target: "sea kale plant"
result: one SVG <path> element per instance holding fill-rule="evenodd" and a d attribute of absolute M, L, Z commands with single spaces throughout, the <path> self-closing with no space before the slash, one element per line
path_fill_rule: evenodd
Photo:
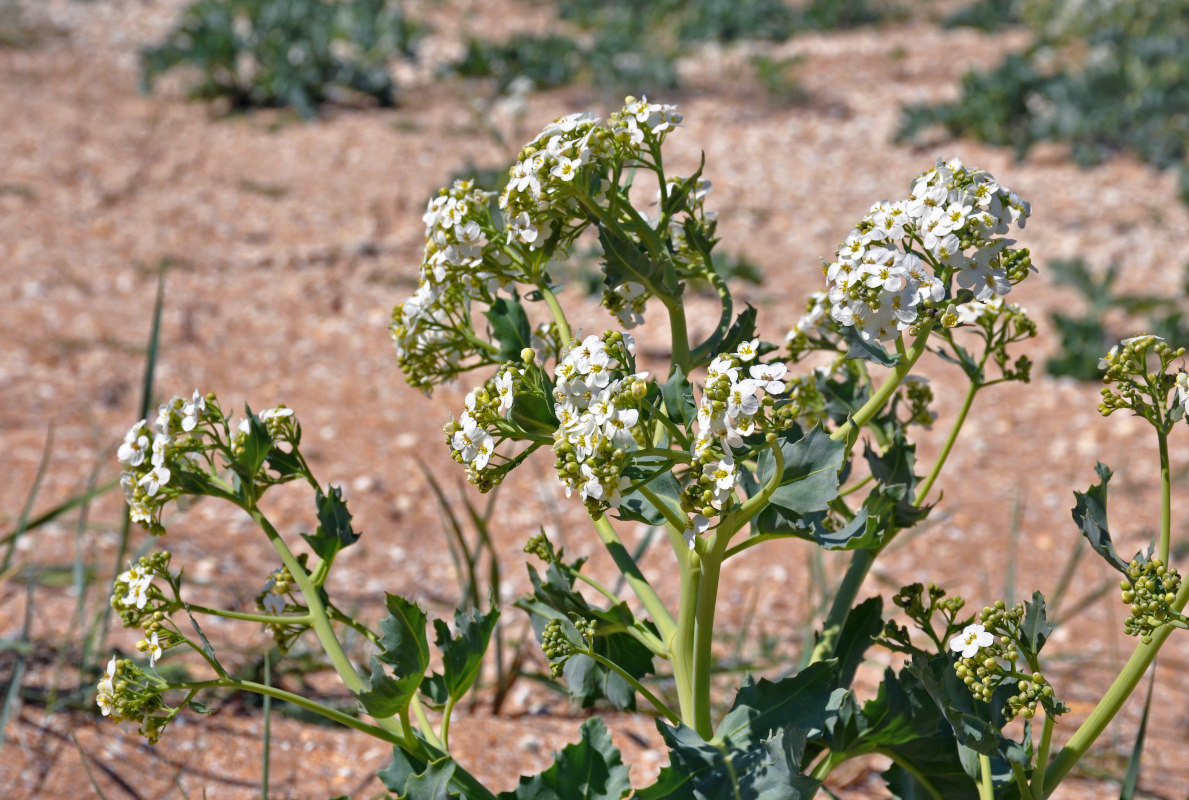
<path fill-rule="evenodd" d="M 200 76 L 188 89 L 194 99 L 226 98 L 234 108 L 283 106 L 294 108 L 302 117 L 312 117 L 323 102 L 364 96 L 382 105 L 394 105 L 397 86 L 388 62 L 398 56 L 411 57 L 419 29 L 404 13 L 400 0 L 196 0 L 184 10 L 178 25 L 160 45 L 143 50 L 141 57 L 143 87 L 147 92 L 159 76 L 183 64 L 196 68 Z"/>
<path fill-rule="evenodd" d="M 444 444 L 478 490 L 488 492 L 533 457 L 546 459 L 619 570 L 627 596 L 587 573 L 542 531 L 524 532 L 533 592 L 516 604 L 531 615 L 550 670 L 585 704 L 601 701 L 654 716 L 670 760 L 652 785 L 635 787 L 601 720 L 592 717 L 549 769 L 496 796 L 451 756 L 451 711 L 476 683 L 498 612 L 458 611 L 451 623 L 434 619 L 434 656 L 424 609 L 390 593 L 378 628 L 367 626 L 334 603 L 330 578 L 337 553 L 358 539 L 339 489 L 320 484 L 303 455 L 299 417 L 284 405 L 234 419 L 213 394 L 176 398 L 129 431 L 118 453 L 131 516 L 155 534 L 165 534 L 163 509 L 186 497 L 210 496 L 243 508 L 271 543 L 279 559 L 249 610 L 203 607 L 187 600 L 186 573 L 165 551 L 152 551 L 115 580 L 112 603 L 126 625 L 144 630 L 139 657 L 113 657 L 97 691 L 103 714 L 134 724 L 152 742 L 207 690 L 230 688 L 279 697 L 393 745 L 393 761 L 378 777 L 400 798 L 810 798 L 841 763 L 875 753 L 891 761 L 882 778 L 897 798 L 1042 798 L 1049 795 L 1107 726 L 1171 632 L 1186 626 L 1187 587 L 1172 562 L 1169 439 L 1189 403 L 1183 352 L 1150 335 L 1124 341 L 1104 357 L 1103 414 L 1126 409 L 1151 423 L 1157 434 L 1163 494 L 1159 541 L 1126 560 L 1113 547 L 1105 514 L 1109 468 L 1098 465 L 1099 483 L 1075 497 L 1074 522 L 1098 554 L 1119 571 L 1135 652 L 1096 708 L 1061 747 L 1054 742 L 1054 720 L 1067 712 L 1041 653 L 1052 630 L 1043 596 L 991 599 L 978 611 L 936 585 L 908 584 L 889 599 L 858 597 L 865 578 L 889 544 L 926 520 L 940 499 L 932 492 L 976 395 L 999 382 L 1028 380 L 1031 363 L 1011 351 L 1036 328 L 1009 296 L 1035 269 L 1012 237 L 1030 217 L 1030 204 L 989 174 L 955 159 L 938 161 L 910 180 L 905 197 L 875 203 L 842 242 L 796 327 L 773 343 L 759 334 L 755 309 L 736 310 L 714 254 L 717 226 L 703 169 L 686 176 L 667 172 L 661 150 L 683 121 L 675 107 L 630 98 L 605 120 L 587 112 L 560 117 L 523 147 L 499 196 L 459 180 L 429 201 L 419 285 L 393 312 L 391 330 L 400 369 L 419 390 L 478 374 L 462 408 L 444 424 Z M 717 600 L 738 554 L 790 536 L 850 556 L 850 565 L 816 634 L 777 680 L 748 678 L 725 700 L 712 693 Z M 310 632 L 359 704 L 358 715 L 228 673 L 198 622 L 210 614 L 265 627 L 282 652 Z M 577 332 L 560 299 L 556 266 L 588 238 L 601 249 L 607 328 Z M 923 358 L 937 358 L 963 374 L 968 388 L 942 448 L 927 468 L 918 462 L 912 433 L 936 420 L 930 386 L 912 371 Z M 663 529 L 680 592 L 676 608 L 665 603 L 625 542 L 624 529 L 639 524 Z M 281 536 L 259 501 L 274 484 L 308 483 L 318 526 L 300 542 Z M 683 294 L 693 281 L 709 282 L 721 299 L 721 315 L 705 340 L 691 339 Z M 874 693 L 860 699 L 851 683 L 873 646 L 898 654 Z M 630 331 L 659 313 L 671 338 L 667 354 L 645 358 Z M 180 681 L 157 669 L 175 650 L 194 651 L 209 665 L 210 676 Z M 350 628 L 373 646 L 366 664 L 353 662 L 341 643 Z"/>

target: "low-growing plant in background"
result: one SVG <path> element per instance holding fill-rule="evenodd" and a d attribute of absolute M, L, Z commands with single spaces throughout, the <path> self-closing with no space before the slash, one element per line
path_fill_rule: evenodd
<path fill-rule="evenodd" d="M 592 3 L 579 0 L 555 0 L 559 17 L 575 24 L 586 36 L 520 34 L 498 43 L 479 37 L 469 39 L 464 56 L 449 68 L 463 77 L 493 77 L 501 91 L 518 78 L 529 78 L 541 89 L 583 80 L 616 92 L 631 90 L 652 93 L 678 87 L 677 60 L 690 55 L 690 47 L 701 42 L 784 42 L 799 31 L 846 29 L 876 23 L 900 15 L 894 5 L 868 0 L 837 2 L 814 0 L 797 9 L 780 0 L 662 0 L 644 3 L 625 0 Z M 768 59 L 756 62 L 760 80 L 775 98 L 788 103 L 802 99 L 785 72 L 796 63 L 794 59 L 775 61 Z"/>
<path fill-rule="evenodd" d="M 160 45 L 142 51 L 143 84 L 147 91 L 161 74 L 183 65 L 195 68 L 200 75 L 188 91 L 196 99 L 224 98 L 236 107 L 290 106 L 309 118 L 323 102 L 363 96 L 382 105 L 394 105 L 397 87 L 389 64 L 395 57 L 411 57 L 419 28 L 405 16 L 402 1 L 379 0 L 199 0 L 186 8 L 178 25 Z"/>
<path fill-rule="evenodd" d="M 1017 4 L 1019 15 L 1034 32 L 1035 41 L 1022 51 L 1009 54 L 996 68 L 970 72 L 962 80 L 962 97 L 953 103 L 906 107 L 898 139 L 909 138 L 924 128 L 940 124 L 953 135 L 971 135 L 991 143 L 1014 147 L 1020 156 L 1039 141 L 1069 142 L 1074 160 L 1086 167 L 1124 150 L 1161 169 L 1177 168 L 1184 198 L 1189 199 L 1189 168 L 1186 164 L 1189 118 L 1189 5 L 1183 0 L 1158 0 L 1139 4 L 1074 2 L 1070 0 L 1036 0 Z"/>
<path fill-rule="evenodd" d="M 1049 266 L 1056 281 L 1077 291 L 1085 305 L 1085 311 L 1080 316 L 1053 311 L 1051 319 L 1060 340 L 1060 352 L 1046 362 L 1046 370 L 1050 375 L 1071 377 L 1084 381 L 1101 380 L 1106 369 L 1101 353 L 1114 342 L 1136 331 L 1148 331 L 1167 341 L 1189 341 L 1189 267 L 1182 295 L 1118 293 L 1115 285 L 1120 273 L 1118 265 L 1112 265 L 1098 278 L 1081 259 L 1054 262 Z M 1124 318 L 1108 324 L 1111 312 L 1123 315 L 1127 326 L 1123 328 Z"/>
<path fill-rule="evenodd" d="M 808 798 L 845 761 L 878 753 L 892 761 L 882 776 L 894 797 L 1039 799 L 1050 795 L 1113 718 L 1174 628 L 1184 628 L 1189 591 L 1172 564 L 1169 437 L 1189 404 L 1183 352 L 1150 335 L 1131 338 L 1106 353 L 1102 414 L 1127 409 L 1149 421 L 1156 433 L 1163 491 L 1159 535 L 1153 549 L 1122 559 L 1112 546 L 1105 509 L 1110 469 L 1098 465 L 1099 482 L 1076 496 L 1075 527 L 1120 575 L 1126 632 L 1140 639 L 1132 656 L 1088 719 L 1059 747 L 1053 721 L 1067 711 L 1042 652 L 1052 631 L 1043 594 L 987 600 L 976 612 L 938 586 L 911 583 L 889 597 L 859 598 L 864 580 L 888 545 L 926 521 L 940 500 L 933 491 L 977 395 L 1000 382 L 1029 380 L 1031 363 L 1013 351 L 1036 327 L 1006 296 L 1033 271 L 1028 251 L 1009 238 L 1030 216 L 1029 204 L 989 174 L 955 159 L 939 161 L 911 180 L 906 198 L 876 203 L 841 244 L 798 324 L 775 344 L 760 336 L 756 309 L 737 310 L 715 253 L 716 227 L 703 170 L 677 176 L 664 169 L 662 145 L 683 123 L 675 107 L 630 98 L 606 120 L 586 112 L 558 118 L 522 148 L 498 197 L 459 180 L 429 201 L 418 288 L 392 312 L 397 361 L 410 384 L 425 391 L 477 371 L 480 377 L 444 430 L 445 445 L 479 491 L 490 491 L 540 451 L 571 500 L 586 507 L 590 529 L 565 535 L 597 538 L 621 573 L 619 585 L 600 581 L 541 530 L 525 534 L 532 591 L 516 605 L 529 613 L 551 671 L 582 707 L 601 702 L 655 716 L 670 759 L 652 785 L 635 789 L 602 721 L 591 718 L 552 766 L 499 798 Z M 164 549 L 142 556 L 115 580 L 112 603 L 126 625 L 144 630 L 138 658 L 114 656 L 97 690 L 101 710 L 157 741 L 174 717 L 214 689 L 245 690 L 288 701 L 393 745 L 393 761 L 378 777 L 400 798 L 497 797 L 451 755 L 451 712 L 476 683 L 500 609 L 465 600 L 451 622 L 435 619 L 430 647 L 428 614 L 398 593 L 388 594 L 380 626 L 371 628 L 335 604 L 331 579 L 337 554 L 359 538 L 339 490 L 319 483 L 302 453 L 300 418 L 284 405 L 234 418 L 215 396 L 197 393 L 172 400 L 128 431 L 118 455 L 132 518 L 160 536 L 164 508 L 187 496 L 209 496 L 239 507 L 254 520 L 280 559 L 248 610 L 199 606 L 187 600 L 186 572 Z M 788 537 L 851 557 L 811 643 L 779 667 L 780 680 L 747 676 L 722 705 L 713 690 L 717 601 L 739 553 Z M 267 628 L 282 652 L 310 631 L 369 720 L 258 681 L 232 677 L 204 635 L 200 619 L 213 615 Z M 610 328 L 575 332 L 561 300 L 558 265 L 585 241 L 598 241 Z M 966 378 L 967 391 L 934 463 L 919 464 L 912 436 L 919 426 L 937 424 L 931 387 L 911 371 L 926 356 L 949 364 Z M 663 601 L 626 542 L 624 530 L 640 524 L 662 529 L 681 592 L 675 608 Z M 276 530 L 260 502 L 273 485 L 307 483 L 318 524 L 299 541 Z M 714 287 L 722 308 L 706 339 L 691 338 L 685 290 L 697 280 Z M 657 312 L 664 315 L 671 345 L 662 363 L 643 363 L 630 330 Z M 851 684 L 873 646 L 903 655 L 873 693 L 861 698 Z M 210 675 L 184 680 L 167 678 L 157 663 L 179 648 L 199 654 Z M 350 629 L 373 643 L 366 665 L 353 662 L 339 638 Z"/>

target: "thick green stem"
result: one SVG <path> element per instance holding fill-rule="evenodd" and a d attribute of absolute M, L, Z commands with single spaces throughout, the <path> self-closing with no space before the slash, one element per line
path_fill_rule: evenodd
<path fill-rule="evenodd" d="M 891 373 L 884 382 L 861 408 L 847 421 L 830 435 L 830 439 L 848 441 L 849 437 L 860 429 L 881 410 L 910 372 L 912 368 L 927 349 L 926 343 L 932 329 L 926 325 L 914 340 L 909 348 L 902 353 L 900 362 L 891 369 Z M 897 340 L 902 346 L 902 338 Z"/>
<path fill-rule="evenodd" d="M 714 735 L 710 711 L 711 696 L 712 652 L 715 613 L 722 558 L 721 545 L 716 544 L 701 558 L 702 574 L 696 602 L 692 665 L 692 686 L 691 695 L 693 704 L 694 728 L 704 739 L 709 739 Z"/>
<path fill-rule="evenodd" d="M 550 310 L 559 333 L 559 339 L 564 345 L 572 339 L 571 330 L 564 312 L 556 296 L 546 283 L 541 283 L 537 287 Z"/>
<path fill-rule="evenodd" d="M 1064 777 L 1088 750 L 1111 721 L 1136 687 L 1172 630 L 1172 626 L 1165 626 L 1153 633 L 1150 644 L 1140 643 L 1104 696 L 1046 770 L 1043 797 L 1048 797 Z M 1173 610 L 1180 613 L 1189 602 L 1189 581 L 1183 581 L 1172 606 Z"/>
<path fill-rule="evenodd" d="M 676 627 L 675 621 L 665 605 L 647 580 L 611 525 L 609 519 L 604 515 L 593 521 L 595 529 L 626 581 L 649 614 L 656 625 L 663 639 L 668 641 Z"/>
<path fill-rule="evenodd" d="M 1010 767 L 1012 771 L 1022 800 L 1035 800 L 1032 788 L 1028 784 L 1027 778 L 1022 767 L 1018 763 L 1011 762 Z"/>
<path fill-rule="evenodd" d="M 1169 566 L 1171 529 L 1171 479 L 1167 435 L 1164 430 L 1158 429 L 1159 456 L 1160 460 L 1162 514 L 1160 536 L 1158 550 L 1159 557 L 1165 566 Z"/>
<path fill-rule="evenodd" d="M 1043 797 L 1043 789 L 1054 727 L 1053 717 L 1046 713 L 1043 726 L 1041 740 L 1039 745 L 1035 767 L 1030 788 L 1032 795 L 1039 800 Z"/>
<path fill-rule="evenodd" d="M 680 298 L 664 301 L 669 314 L 670 321 L 672 356 L 672 363 L 674 367 L 680 368 L 684 375 L 689 375 L 691 368 L 691 357 L 684 306 Z"/>
<path fill-rule="evenodd" d="M 313 584 L 310 576 L 296 558 L 275 528 L 259 509 L 252 505 L 247 511 L 264 531 L 304 596 L 312 621 L 312 627 L 324 650 L 343 682 L 353 694 L 366 689 L 367 685 L 357 672 L 342 647 L 333 629 L 317 588 Z M 377 724 L 397 737 L 403 737 L 403 731 L 398 720 L 390 717 L 377 720 Z"/>
<path fill-rule="evenodd" d="M 671 636 L 666 638 L 669 647 L 678 696 L 682 720 L 688 727 L 696 729 L 696 716 L 693 699 L 693 651 L 697 604 L 702 574 L 701 556 L 695 551 L 690 551 L 681 574 L 681 593 L 675 630 Z"/>
<path fill-rule="evenodd" d="M 981 779 L 978 785 L 980 800 L 994 800 L 994 795 L 991 765 L 989 756 L 983 754 L 979 754 L 979 760 Z"/>

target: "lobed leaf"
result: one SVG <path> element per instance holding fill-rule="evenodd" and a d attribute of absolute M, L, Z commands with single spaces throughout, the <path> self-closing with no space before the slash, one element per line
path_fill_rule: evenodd
<path fill-rule="evenodd" d="M 628 767 L 622 763 L 620 752 L 613 744 L 604 723 L 599 718 L 590 718 L 582 725 L 580 742 L 567 746 L 555 755 L 555 762 L 542 773 L 534 776 L 522 776 L 516 790 L 499 794 L 497 800 L 620 800 L 631 792 Z"/>

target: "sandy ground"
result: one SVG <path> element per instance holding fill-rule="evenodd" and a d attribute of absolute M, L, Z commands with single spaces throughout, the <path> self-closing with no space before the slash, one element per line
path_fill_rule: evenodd
<path fill-rule="evenodd" d="M 323 482 L 344 485 L 363 540 L 342 555 L 329 589 L 341 605 L 375 621 L 386 590 L 414 597 L 441 617 L 450 614 L 458 586 L 423 465 L 458 499 L 462 477 L 441 442 L 440 428 L 469 386 L 451 384 L 427 398 L 404 385 L 385 329 L 390 312 L 416 281 L 425 199 L 467 162 L 494 166 L 509 156 L 485 131 L 494 124 L 516 143 L 546 120 L 579 109 L 610 110 L 600 95 L 577 87 L 532 96 L 524 125 L 477 106 L 483 89 L 433 79 L 430 68 L 407 69 L 401 106 L 394 110 L 335 109 L 306 125 L 276 111 L 229 117 L 184 101 L 183 79 L 166 80 L 151 97 L 137 93 L 136 51 L 167 31 L 181 4 L 175 0 L 25 3 L 41 34 L 34 48 L 0 50 L 0 514 L 11 529 L 28 494 L 51 428 L 53 444 L 34 514 L 83 490 L 95 469 L 101 482 L 115 476 L 114 446 L 135 418 L 159 263 L 169 260 L 157 386 L 160 396 L 215 390 L 226 406 L 287 404 L 298 411 L 307 435 L 304 450 Z M 1019 37 L 947 32 L 920 19 L 890 28 L 799 37 L 776 52 L 805 57 L 799 75 L 810 99 L 793 107 L 766 102 L 741 50 L 705 49 L 683 66 L 687 87 L 674 96 L 688 122 L 669 142 L 669 165 L 690 172 L 704 151 L 725 252 L 742 254 L 765 269 L 765 283 L 739 292 L 760 310 L 762 334 L 779 341 L 821 279 L 818 266 L 873 201 L 905 194 L 908 181 L 940 155 L 955 154 L 990 171 L 1033 203 L 1034 216 L 1020 237 L 1042 272 L 1012 294 L 1041 323 L 1042 335 L 1025 349 L 1038 364 L 1054 350 L 1047 314 L 1077 303 L 1044 276 L 1045 262 L 1082 254 L 1096 269 L 1118 262 L 1127 286 L 1175 294 L 1189 247 L 1189 217 L 1170 177 L 1123 158 L 1090 172 L 1077 170 L 1057 147 L 1016 163 L 1010 153 L 965 140 L 919 150 L 890 144 L 901 104 L 951 97 L 963 69 L 995 62 Z M 1117 470 L 1110 506 L 1120 552 L 1133 552 L 1148 541 L 1159 517 L 1154 437 L 1136 420 L 1097 415 L 1097 387 L 1047 379 L 1039 371 L 1032 385 L 1000 387 L 981 397 L 939 486 L 945 497 L 928 531 L 886 554 L 864 593 L 914 581 L 942 583 L 977 607 L 1000 596 L 1011 573 L 1021 599 L 1035 588 L 1051 593 L 1080 538 L 1069 520 L 1073 492 L 1091 484 L 1095 458 Z M 0 797 L 64 797 L 92 792 L 80 753 L 106 797 L 251 797 L 259 794 L 261 715 L 230 697 L 212 718 L 181 717 L 155 749 L 88 712 L 47 711 L 32 701 L 16 711 L 0 749 Z M 98 570 L 88 607 L 97 608 L 116 553 L 121 503 L 111 494 L 93 504 L 83 527 L 67 517 L 21 539 L 0 594 L 0 637 L 16 640 L 30 607 L 29 691 L 73 685 L 78 651 L 54 649 L 76 633 L 68 571 L 76 558 Z M 458 760 L 498 790 L 550 762 L 550 751 L 576 738 L 581 713 L 522 681 L 496 717 L 484 705 L 461 710 L 451 730 Z M 1059 725 L 1059 742 L 1074 730 L 1133 646 L 1117 632 L 1125 612 L 1112 598 L 1086 603 L 1111 577 L 1092 556 L 1078 563 L 1050 652 L 1054 682 L 1075 711 Z M 245 520 L 210 502 L 170 517 L 166 545 L 191 579 L 196 602 L 244 603 L 276 566 L 267 543 Z M 793 541 L 750 551 L 723 580 L 723 630 L 736 632 L 754 603 L 753 633 L 769 640 L 772 657 L 794 659 L 803 643 L 811 549 Z M 391 754 L 359 734 L 279 718 L 273 726 L 272 797 L 376 796 L 383 788 L 372 777 Z M 594 574 L 611 575 L 577 503 L 567 502 L 542 460 L 505 486 L 494 526 L 508 601 L 528 588 L 520 548 L 543 520 L 574 554 L 592 555 Z M 1140 788 L 1154 797 L 1185 797 L 1189 637 L 1174 636 L 1162 656 Z M 458 28 L 488 32 L 541 26 L 541 6 L 453 2 L 431 10 L 443 21 L 423 51 L 429 64 L 457 49 Z M 1098 754 L 1055 797 L 1114 798 L 1143 704 L 1134 699 L 1102 739 Z M 666 761 L 650 719 L 606 717 L 639 786 Z M 962 396 L 957 370 L 930 363 L 943 423 L 920 441 L 923 461 L 936 453 Z M 840 798 L 884 797 L 874 761 L 839 769 L 831 784 Z M 267 642 L 257 628 L 227 625 L 210 632 L 235 663 L 250 664 Z M 280 491 L 269 501 L 283 534 L 309 529 L 312 516 L 301 492 Z M 607 325 L 598 306 L 570 290 L 563 298 L 588 331 Z M 646 573 L 674 603 L 677 589 L 663 551 L 647 558 Z M 1173 450 L 1178 502 L 1183 502 L 1187 463 L 1183 429 Z M 710 303 L 695 299 L 690 317 L 696 333 L 712 324 Z M 512 641 L 525 636 L 523 616 L 510 608 L 505 632 Z M 107 647 L 130 648 L 137 633 L 116 630 Z M 312 674 L 314 689 L 344 696 L 324 675 Z M 836 580 L 846 559 L 827 555 L 824 568 Z M 648 328 L 641 341 L 663 348 L 663 331 Z M 5 684 L 16 656 L 0 652 Z"/>

